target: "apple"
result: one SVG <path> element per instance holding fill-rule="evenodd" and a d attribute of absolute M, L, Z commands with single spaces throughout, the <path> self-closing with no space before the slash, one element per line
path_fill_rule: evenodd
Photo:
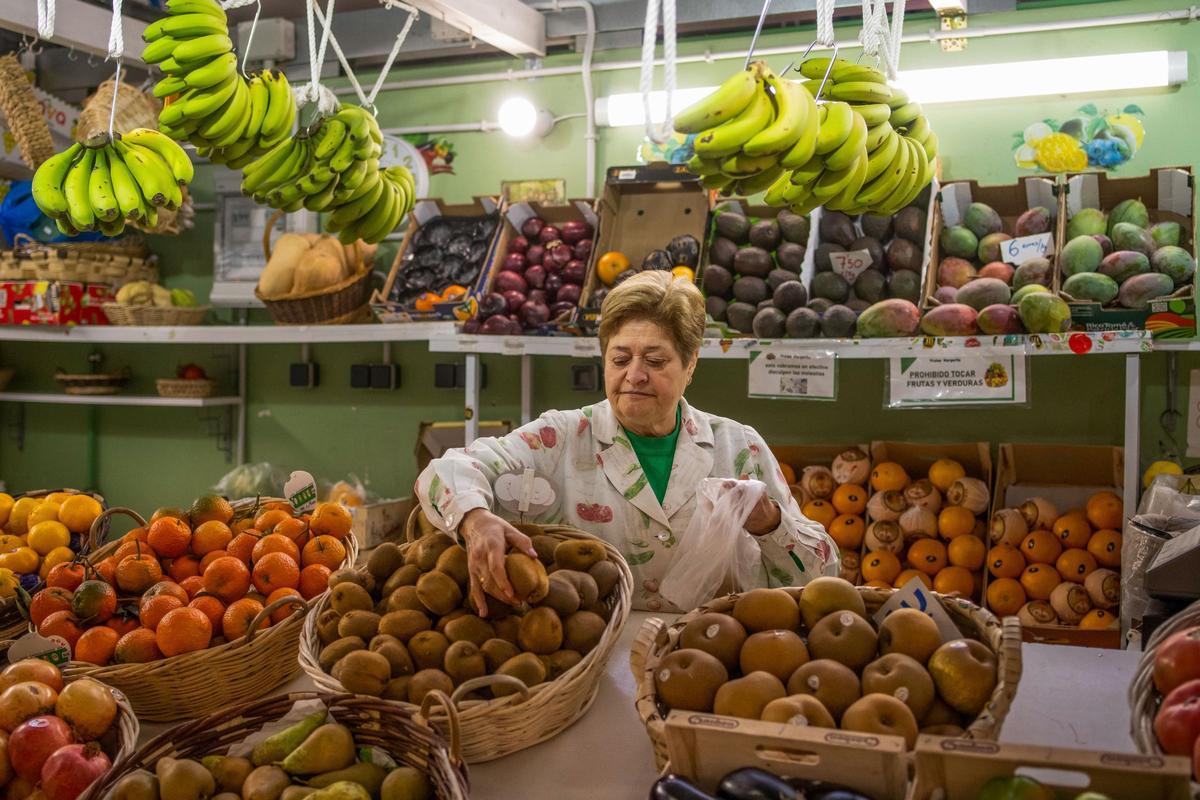
<path fill-rule="evenodd" d="M 1159 692 L 1166 695 L 1180 685 L 1193 679 L 1200 678 L 1200 627 L 1193 627 L 1174 634 L 1159 646 L 1155 658 L 1153 676 L 1155 685 Z"/>
<path fill-rule="evenodd" d="M 1200 780 L 1200 738 L 1199 736 L 1193 749 L 1193 780 Z"/>
<path fill-rule="evenodd" d="M 1164 752 L 1170 755 L 1190 756 L 1194 754 L 1195 746 L 1200 734 L 1200 681 L 1193 681 L 1178 688 L 1188 690 L 1177 697 L 1174 692 L 1167 698 L 1173 700 L 1169 706 L 1165 700 L 1155 717 L 1154 726 L 1156 737 Z"/>

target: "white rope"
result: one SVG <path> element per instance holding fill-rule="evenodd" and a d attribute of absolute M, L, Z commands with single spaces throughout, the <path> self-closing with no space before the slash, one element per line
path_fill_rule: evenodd
<path fill-rule="evenodd" d="M 889 79 L 894 79 L 899 69 L 899 60 L 903 37 L 903 27 L 905 12 L 905 0 L 894 0 L 892 14 L 889 68 L 887 72 Z"/>
<path fill-rule="evenodd" d="M 394 7 L 408 12 L 409 16 L 398 35 L 370 93 L 365 92 L 341 48 L 336 36 L 332 34 L 330 42 L 341 66 L 359 99 L 361 106 L 374 109 L 375 101 L 398 54 L 418 15 L 417 9 L 397 0 L 384 0 L 384 6 L 389 9 Z M 324 25 L 326 21 L 318 6 L 315 11 L 319 21 Z"/>
<path fill-rule="evenodd" d="M 646 137 L 656 144 L 664 144 L 669 138 L 673 116 L 672 105 L 676 82 L 676 23 L 675 0 L 647 0 L 647 11 L 644 28 L 639 89 L 643 99 Z M 664 122 L 661 131 L 656 130 L 651 113 L 651 93 L 653 82 L 654 54 L 657 32 L 660 2 L 661 3 L 664 34 L 664 79 L 666 102 Z"/>
<path fill-rule="evenodd" d="M 816 0 L 816 41 L 824 47 L 832 47 L 835 42 L 835 35 L 833 21 L 835 6 L 835 0 Z M 865 10 L 866 2 L 863 4 Z"/>
<path fill-rule="evenodd" d="M 893 4 L 893 17 L 889 25 L 887 14 L 885 0 L 863 0 L 863 26 L 859 36 L 865 54 L 876 57 L 890 80 L 894 80 L 898 69 L 901 43 L 903 34 L 904 0 L 896 0 Z"/>
<path fill-rule="evenodd" d="M 260 0 L 223 0 L 220 3 L 221 9 L 228 10 L 244 7 L 256 2 Z"/>
<path fill-rule="evenodd" d="M 55 0 L 36 0 L 37 22 L 37 34 L 39 38 L 47 40 L 52 39 L 55 26 Z"/>
<path fill-rule="evenodd" d="M 123 56 L 124 45 L 123 36 L 122 0 L 113 0 L 113 16 L 110 28 L 110 34 L 106 59 L 116 59 L 120 60 Z"/>
<path fill-rule="evenodd" d="M 316 43 L 316 22 L 314 18 L 314 11 L 318 0 L 307 0 L 306 5 L 307 25 L 310 65 L 310 83 L 306 86 L 297 88 L 295 93 L 299 104 L 315 102 L 321 110 L 326 110 L 323 100 L 325 95 L 320 84 L 320 72 L 330 38 L 332 17 L 335 0 L 329 0 L 323 18 L 323 28 L 320 46 Z"/>

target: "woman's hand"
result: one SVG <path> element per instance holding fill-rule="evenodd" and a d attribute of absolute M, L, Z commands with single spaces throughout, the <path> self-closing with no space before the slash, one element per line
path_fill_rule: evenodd
<path fill-rule="evenodd" d="M 505 555 L 510 546 L 536 559 L 536 553 L 529 538 L 504 520 L 485 508 L 477 508 L 467 513 L 458 529 L 468 554 L 469 596 L 482 617 L 488 616 L 487 594 L 513 606 L 519 604 L 508 579 L 505 568 Z"/>
<path fill-rule="evenodd" d="M 764 491 L 744 525 L 744 529 L 755 536 L 763 536 L 775 530 L 781 523 L 781 513 L 779 507 Z"/>

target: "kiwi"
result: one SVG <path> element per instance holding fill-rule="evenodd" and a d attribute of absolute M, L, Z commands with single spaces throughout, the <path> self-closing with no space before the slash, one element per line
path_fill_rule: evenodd
<path fill-rule="evenodd" d="M 553 609 L 561 616 L 572 614 L 579 609 L 581 603 L 579 595 L 572 583 L 563 576 L 565 571 L 561 571 L 549 576 L 547 593 L 541 602 L 545 606 Z"/>
<path fill-rule="evenodd" d="M 895 697 L 909 707 L 916 719 L 922 719 L 932 705 L 936 692 L 932 679 L 921 663 L 907 655 L 898 652 L 885 655 L 870 663 L 863 671 L 861 681 L 863 694 L 882 693 Z"/>
<path fill-rule="evenodd" d="M 828 659 L 817 659 L 808 662 L 797 669 L 787 681 L 788 694 L 811 694 L 823 703 L 835 719 L 839 719 L 846 709 L 861 696 L 861 688 L 859 679 L 855 672 L 839 662 Z"/>
<path fill-rule="evenodd" d="M 336 663 L 331 673 L 335 679 L 339 681 L 348 692 L 367 695 L 380 696 L 391 677 L 391 664 L 382 654 L 365 650 L 355 650 L 345 656 Z"/>
<path fill-rule="evenodd" d="M 539 656 L 547 671 L 547 680 L 554 680 L 582 661 L 583 656 L 579 651 L 568 649 L 563 649 L 549 655 Z"/>
<path fill-rule="evenodd" d="M 407 702 L 408 698 L 408 685 L 411 681 L 412 675 L 403 675 L 390 680 L 381 695 L 383 699 Z"/>
<path fill-rule="evenodd" d="M 496 637 L 510 642 L 514 645 L 518 643 L 518 639 L 520 618 L 513 616 L 497 619 L 492 619 L 491 623 L 496 633 Z"/>
<path fill-rule="evenodd" d="M 591 568 L 594 564 L 607 559 L 607 553 L 602 543 L 594 540 L 568 540 L 560 543 L 555 549 L 555 562 L 560 569 L 576 570 L 585 572 Z"/>
<path fill-rule="evenodd" d="M 444 671 L 449 675 L 456 686 L 472 678 L 479 677 L 485 674 L 487 669 L 485 659 L 479 647 L 470 641 L 465 640 L 452 643 L 444 655 Z"/>
<path fill-rule="evenodd" d="M 720 612 L 707 612 L 696 617 L 687 624 L 680 633 L 679 644 L 680 648 L 692 648 L 702 650 L 717 658 L 727 670 L 731 672 L 739 668 L 739 654 L 748 635 L 743 625 L 733 617 Z"/>
<path fill-rule="evenodd" d="M 524 554 L 513 552 L 505 555 L 505 571 L 517 599 L 523 602 L 537 603 L 543 599 L 549 591 L 548 578 L 544 565 L 539 561 Z"/>
<path fill-rule="evenodd" d="M 799 623 L 800 615 L 796 601 L 783 589 L 758 588 L 742 594 L 735 603 L 732 613 L 735 619 L 742 624 L 747 631 L 754 632 L 774 629 L 795 630 Z"/>
<path fill-rule="evenodd" d="M 412 546 L 416 551 L 415 561 L 409 563 L 414 563 L 424 572 L 428 572 L 434 569 L 442 553 L 457 543 L 451 537 L 440 532 L 424 536 Z"/>
<path fill-rule="evenodd" d="M 439 669 L 443 666 L 445 654 L 450 646 L 449 640 L 442 634 L 435 631 L 423 631 L 412 637 L 407 643 L 408 650 L 416 666 L 423 670 L 428 669 Z"/>
<path fill-rule="evenodd" d="M 414 565 L 404 565 L 393 572 L 384 583 L 381 592 L 383 596 L 389 596 L 397 589 L 403 586 L 415 585 L 421 574 L 420 568 Z"/>
<path fill-rule="evenodd" d="M 388 611 L 412 610 L 424 613 L 426 609 L 419 599 L 415 585 L 407 585 L 398 588 L 388 595 L 386 606 Z"/>
<path fill-rule="evenodd" d="M 589 611 L 579 611 L 565 618 L 563 622 L 563 645 L 566 649 L 577 651 L 582 654 L 586 654 L 598 645 L 605 631 L 607 624 L 601 616 Z"/>
<path fill-rule="evenodd" d="M 557 546 L 560 542 L 558 538 L 543 534 L 531 535 L 531 543 L 539 559 L 544 565 L 548 566 L 554 563 L 554 553 Z"/>
<path fill-rule="evenodd" d="M 713 713 L 750 719 L 760 719 L 765 708 L 771 701 L 784 697 L 786 693 L 783 683 L 775 676 L 767 672 L 757 671 L 738 679 L 729 681 L 718 689 L 713 704 Z"/>
<path fill-rule="evenodd" d="M 455 544 L 443 551 L 436 562 L 435 570 L 449 575 L 461 587 L 465 587 L 469 580 L 467 552 L 462 546 Z"/>
<path fill-rule="evenodd" d="M 728 672 L 717 658 L 704 651 L 691 648 L 684 648 L 673 651 L 663 658 L 654 670 L 655 689 L 658 699 L 672 709 L 705 712 L 712 711 L 717 693 L 728 681 Z"/>
<path fill-rule="evenodd" d="M 560 619 L 553 609 L 546 607 L 537 607 L 521 618 L 518 631 L 518 643 L 523 650 L 540 655 L 547 655 L 559 649 L 563 641 L 563 627 Z"/>
<path fill-rule="evenodd" d="M 452 642 L 469 641 L 479 646 L 495 636 L 495 630 L 491 624 L 476 615 L 467 612 L 460 616 L 448 622 L 443 631 L 444 635 Z"/>
<path fill-rule="evenodd" d="M 344 615 L 351 611 L 368 611 L 374 608 L 374 601 L 368 591 L 357 583 L 343 582 L 334 585 L 330 591 L 329 606 L 339 613 Z"/>
<path fill-rule="evenodd" d="M 419 706 L 428 692 L 436 690 L 448 695 L 452 694 L 454 687 L 453 681 L 446 673 L 439 669 L 423 669 L 410 678 L 407 686 L 408 694 L 408 701 Z"/>
<path fill-rule="evenodd" d="M 354 610 L 342 615 L 338 628 L 339 637 L 357 636 L 365 642 L 371 640 L 379 631 L 381 617 L 372 611 Z"/>
<path fill-rule="evenodd" d="M 773 700 L 764 707 L 761 718 L 764 721 L 795 725 L 828 728 L 836 728 L 837 726 L 831 714 L 816 697 L 806 694 L 797 694 Z"/>
<path fill-rule="evenodd" d="M 403 565 L 404 558 L 402 552 L 397 544 L 393 542 L 383 542 L 374 549 L 366 562 L 366 570 L 378 581 L 384 581 Z"/>
<path fill-rule="evenodd" d="M 346 655 L 354 651 L 366 649 L 366 641 L 359 636 L 349 636 L 339 639 L 325 646 L 318 654 L 318 662 L 323 671 L 329 673 L 337 662 Z"/>
<path fill-rule="evenodd" d="M 327 586 L 331 589 L 340 584 L 345 583 L 353 583 L 369 591 L 373 590 L 375 583 L 374 578 L 370 573 L 356 569 L 352 567 L 344 567 L 333 571 L 327 581 Z"/>
<path fill-rule="evenodd" d="M 323 645 L 327 645 L 335 641 L 339 638 L 338 631 L 341 615 L 332 609 L 326 608 L 318 617 L 316 625 L 319 637 Z"/>
<path fill-rule="evenodd" d="M 740 651 L 739 662 L 742 673 L 747 674 L 758 671 L 765 671 L 777 677 L 781 682 L 788 680 L 797 669 L 809 660 L 807 648 L 799 635 L 789 630 L 770 630 L 754 633 L 747 638 Z"/>
<path fill-rule="evenodd" d="M 449 613 L 462 602 L 462 591 L 458 584 L 449 576 L 440 572 L 427 572 L 418 580 L 416 589 L 418 597 L 423 605 L 432 613 L 436 615 L 444 615 Z"/>
<path fill-rule="evenodd" d="M 465 616 L 471 615 L 473 612 L 465 608 L 460 607 L 437 619 L 433 629 L 445 635 L 447 626 L 452 622 Z"/>
<path fill-rule="evenodd" d="M 396 637 L 384 634 L 380 634 L 373 638 L 369 644 L 369 650 L 381 654 L 388 660 L 391 667 L 391 676 L 396 677 L 412 674 L 415 670 L 411 657 L 403 643 Z"/>
<path fill-rule="evenodd" d="M 488 672 L 495 672 L 503 663 L 520 654 L 520 650 L 515 644 L 499 638 L 492 638 L 483 643 L 480 648 L 485 660 Z"/>
<path fill-rule="evenodd" d="M 496 670 L 496 674 L 505 675 L 516 678 L 522 682 L 528 688 L 538 685 L 546 680 L 546 668 L 538 656 L 532 653 L 522 653 L 505 662 Z M 501 697 L 516 693 L 517 689 L 506 684 L 497 683 L 491 686 L 493 695 Z"/>
<path fill-rule="evenodd" d="M 580 599 L 580 608 L 586 608 L 593 605 L 598 601 L 600 596 L 597 584 L 589 573 L 570 569 L 560 569 L 553 574 L 560 579 L 568 581 L 576 591 Z M 606 561 L 597 563 L 610 563 Z"/>
<path fill-rule="evenodd" d="M 810 653 L 817 658 L 829 658 L 857 671 L 869 664 L 876 652 L 877 638 L 874 628 L 862 617 L 852 611 L 840 611 L 824 617 L 811 629 L 807 642 Z"/>
<path fill-rule="evenodd" d="M 388 612 L 380 618 L 378 625 L 378 632 L 392 636 L 404 643 L 408 643 L 416 634 L 431 630 L 433 623 L 425 613 L 409 609 Z"/>

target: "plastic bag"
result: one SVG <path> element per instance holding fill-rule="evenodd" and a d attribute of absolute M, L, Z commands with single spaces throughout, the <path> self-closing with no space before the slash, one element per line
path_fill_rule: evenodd
<path fill-rule="evenodd" d="M 697 508 L 678 546 L 660 588 L 660 594 L 678 608 L 686 610 L 695 608 L 727 590 L 743 591 L 758 587 L 765 575 L 761 567 L 761 548 L 753 536 L 744 529 L 745 521 L 766 491 L 766 485 L 758 480 L 703 479 L 698 487 Z"/>
<path fill-rule="evenodd" d="M 249 497 L 264 496 L 277 496 L 281 493 L 290 473 L 282 468 L 266 462 L 237 466 L 223 476 L 213 487 L 214 492 L 233 500 Z"/>

